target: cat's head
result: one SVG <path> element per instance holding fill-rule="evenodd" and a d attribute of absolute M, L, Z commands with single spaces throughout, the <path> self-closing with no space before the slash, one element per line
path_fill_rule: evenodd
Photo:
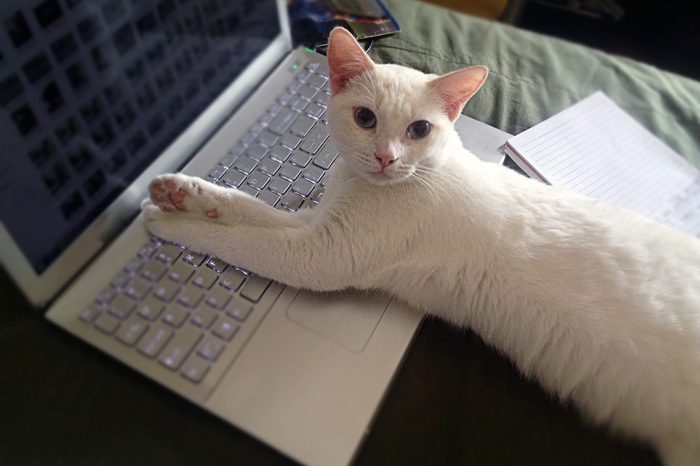
<path fill-rule="evenodd" d="M 483 83 L 489 70 L 482 66 L 473 66 L 441 76 L 429 75 L 416 70 L 395 65 L 376 65 L 350 33 L 339 27 L 332 31 L 329 39 L 328 58 L 333 96 L 329 104 L 328 119 L 334 143 L 351 169 L 373 183 L 383 185 L 403 181 L 415 174 L 437 169 L 444 161 L 446 145 L 455 139 L 453 124 L 465 104 Z"/>

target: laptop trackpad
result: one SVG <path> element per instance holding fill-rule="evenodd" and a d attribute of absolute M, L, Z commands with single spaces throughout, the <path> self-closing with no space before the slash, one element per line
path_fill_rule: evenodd
<path fill-rule="evenodd" d="M 333 341 L 343 347 L 354 352 L 361 352 L 365 347 L 382 316 L 391 301 L 391 297 L 375 292 L 349 290 L 341 292 L 325 293 L 319 293 L 302 290 L 297 295 L 287 311 L 288 318 L 298 324 Z"/>

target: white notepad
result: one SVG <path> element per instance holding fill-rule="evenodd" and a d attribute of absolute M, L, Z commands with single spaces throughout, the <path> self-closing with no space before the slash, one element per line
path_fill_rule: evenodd
<path fill-rule="evenodd" d="M 600 91 L 515 137 L 509 139 L 505 147 L 507 153 L 529 175 L 549 184 L 565 187 L 581 194 L 623 207 L 696 236 L 700 236 L 700 171 L 638 123 Z"/>

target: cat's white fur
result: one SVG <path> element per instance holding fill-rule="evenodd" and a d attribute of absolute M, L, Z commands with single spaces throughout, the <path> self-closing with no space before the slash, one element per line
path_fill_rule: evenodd
<path fill-rule="evenodd" d="M 434 76 L 394 65 L 374 65 L 347 34 L 334 30 L 329 57 L 335 92 L 328 107 L 332 138 L 342 156 L 333 169 L 327 195 L 318 207 L 293 213 L 276 210 L 247 195 L 183 175 L 163 175 L 152 182 L 151 199 L 143 204 L 146 223 L 151 232 L 293 286 L 317 290 L 338 290 L 350 287 L 384 289 L 426 312 L 471 329 L 515 362 L 518 368 L 564 400 L 571 400 L 587 418 L 654 444 L 667 466 L 700 465 L 700 241 L 631 213 L 525 178 L 501 166 L 481 162 L 464 148 L 452 125 L 455 114 L 484 81 L 485 70 L 474 69 L 438 82 Z M 376 129 L 362 129 L 354 122 L 353 109 L 362 105 L 377 115 Z M 406 127 L 416 119 L 432 122 L 429 136 L 414 141 L 406 136 Z M 376 155 L 387 152 L 397 159 L 381 175 Z"/>

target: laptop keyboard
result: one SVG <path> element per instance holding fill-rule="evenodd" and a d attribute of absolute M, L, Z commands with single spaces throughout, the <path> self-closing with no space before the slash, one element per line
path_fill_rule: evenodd
<path fill-rule="evenodd" d="M 294 211 L 305 205 L 312 207 L 319 202 L 325 190 L 323 177 L 337 157 L 337 151 L 327 141 L 329 134 L 325 113 L 330 94 L 327 67 L 323 64 L 309 62 L 298 73 L 294 81 L 279 98 L 276 104 L 269 108 L 250 130 L 208 174 L 210 180 L 220 185 L 239 189 L 277 208 Z"/>
<path fill-rule="evenodd" d="M 184 379 L 196 384 L 202 382 L 225 349 L 236 337 L 242 326 L 256 326 L 267 309 L 255 309 L 270 287 L 271 281 L 218 259 L 191 251 L 185 247 L 153 237 L 124 266 L 105 289 L 96 296 L 92 304 L 80 312 L 79 319 L 142 356 L 158 362 L 162 367 L 181 374 Z M 326 64 L 309 62 L 299 69 L 292 83 L 252 127 L 207 174 L 209 180 L 223 186 L 240 189 L 274 207 L 294 212 L 303 207 L 312 207 L 320 202 L 325 190 L 324 175 L 337 158 L 337 152 L 328 142 L 328 129 L 325 114 L 330 94 Z"/>

